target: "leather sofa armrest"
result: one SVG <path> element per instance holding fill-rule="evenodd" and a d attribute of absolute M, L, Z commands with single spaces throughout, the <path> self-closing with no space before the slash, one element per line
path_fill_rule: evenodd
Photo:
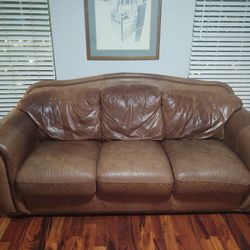
<path fill-rule="evenodd" d="M 229 120 L 226 124 L 225 129 L 224 140 L 226 143 L 228 145 L 237 153 L 242 160 L 247 166 L 250 171 L 250 112 L 244 109 L 241 109 L 233 114 Z"/>
<path fill-rule="evenodd" d="M 6 167 L 6 172 L 9 183 L 11 189 L 14 184 L 17 172 L 22 164 L 35 147 L 38 140 L 37 132 L 37 128 L 35 124 L 29 116 L 23 112 L 18 110 L 13 110 L 1 121 L 0 128 L 0 155 Z"/>
<path fill-rule="evenodd" d="M 7 176 L 5 165 L 1 157 L 0 158 L 0 188 L 1 192 L 0 205 L 0 212 L 7 214 L 15 214 L 16 212 L 15 206 L 12 199 L 12 196 L 10 188 L 9 183 Z"/>

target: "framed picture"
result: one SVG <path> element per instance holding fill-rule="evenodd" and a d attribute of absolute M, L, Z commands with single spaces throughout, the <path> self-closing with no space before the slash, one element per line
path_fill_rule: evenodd
<path fill-rule="evenodd" d="M 85 8 L 86 37 L 87 51 L 87 56 L 88 60 L 158 60 L 159 58 L 160 26 L 161 18 L 161 0 L 84 0 Z"/>

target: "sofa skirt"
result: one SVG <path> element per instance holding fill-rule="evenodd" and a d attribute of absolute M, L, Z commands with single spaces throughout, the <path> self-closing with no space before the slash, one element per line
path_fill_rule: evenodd
<path fill-rule="evenodd" d="M 136 196 L 96 195 L 92 197 L 85 197 L 73 196 L 67 197 L 45 196 L 30 196 L 20 197 L 16 202 L 18 212 L 22 214 L 96 214 L 119 213 L 151 213 L 160 212 L 164 213 L 193 212 L 207 212 L 230 211 L 242 211 L 246 210 L 240 205 L 244 203 L 241 196 L 237 195 L 222 194 L 218 195 L 217 194 L 205 195 L 178 195 L 172 194 L 169 196 Z"/>

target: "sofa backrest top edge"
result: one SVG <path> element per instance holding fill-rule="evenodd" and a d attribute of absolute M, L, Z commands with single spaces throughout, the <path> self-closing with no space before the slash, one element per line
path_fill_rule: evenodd
<path fill-rule="evenodd" d="M 34 84 L 27 90 L 26 94 L 28 94 L 34 90 L 39 88 L 48 87 L 63 87 L 81 84 L 83 84 L 87 87 L 96 87 L 101 89 L 119 84 L 151 84 L 157 86 L 162 89 L 163 84 L 174 83 L 184 85 L 196 86 L 205 87 L 215 87 L 216 91 L 221 91 L 229 93 L 234 93 L 231 87 L 225 83 L 220 82 L 216 81 L 209 81 L 186 78 L 155 74 L 139 73 L 114 73 L 112 74 L 107 74 L 95 76 L 80 78 L 69 80 L 55 80 L 41 81 Z M 137 82 L 133 82 L 134 79 Z"/>

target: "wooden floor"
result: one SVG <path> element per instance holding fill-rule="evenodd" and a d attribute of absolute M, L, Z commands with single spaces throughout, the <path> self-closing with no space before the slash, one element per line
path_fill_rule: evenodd
<path fill-rule="evenodd" d="M 209 249 L 221 249 L 238 250 L 236 249 L 250 250 L 250 215 L 238 214 L 203 214 L 199 215 L 171 215 L 125 216 L 91 216 L 57 217 L 38 217 L 18 218 L 12 219 L 4 217 L 0 217 L 0 250 L 7 249 L 64 249 L 68 250 L 73 249 L 89 249 L 102 250 L 107 249 L 111 250 L 116 249 L 140 249 L 144 250 L 151 249 L 167 249 L 171 250 L 182 249 L 190 250 Z"/>

